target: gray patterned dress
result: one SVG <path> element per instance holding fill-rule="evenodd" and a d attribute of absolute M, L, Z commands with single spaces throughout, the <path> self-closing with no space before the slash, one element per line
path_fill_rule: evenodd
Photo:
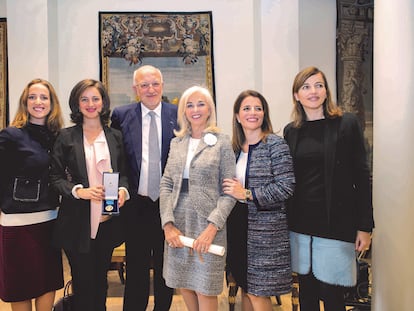
<path fill-rule="evenodd" d="M 217 138 L 217 143 L 208 145 L 202 137 L 190 165 L 188 184 L 188 192 L 181 191 L 184 167 L 186 162 L 189 142 L 189 137 L 175 138 L 171 141 L 170 153 L 160 186 L 160 211 L 162 227 L 168 222 L 172 222 L 185 236 L 196 239 L 209 223 L 216 225 L 219 229 L 213 243 L 226 247 L 226 221 L 235 203 L 234 199 L 222 192 L 222 182 L 224 178 L 232 178 L 235 174 L 235 158 L 228 135 L 214 133 Z M 225 263 L 225 257 L 207 253 L 202 256 L 202 262 L 197 253 L 192 253 L 189 248 L 172 248 L 165 244 L 163 277 L 166 281 L 167 286 L 174 288 L 183 288 L 190 289 L 205 295 L 217 295 L 222 292 Z"/>

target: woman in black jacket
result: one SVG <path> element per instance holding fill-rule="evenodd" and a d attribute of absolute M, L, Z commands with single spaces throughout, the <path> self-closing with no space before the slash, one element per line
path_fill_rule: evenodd
<path fill-rule="evenodd" d="M 333 103 L 325 74 L 315 67 L 309 67 L 298 73 L 294 81 L 292 91 L 294 108 L 292 113 L 293 121 L 284 128 L 284 136 L 289 145 L 294 163 L 296 182 L 295 193 L 289 204 L 288 213 L 289 228 L 291 233 L 292 269 L 299 274 L 300 311 L 319 310 L 319 299 L 324 299 L 325 311 L 334 311 L 345 310 L 344 299 L 344 286 L 354 286 L 356 282 L 356 260 L 355 253 L 368 249 L 370 245 L 370 234 L 374 226 L 371 197 L 370 176 L 362 131 L 357 119 L 353 114 L 343 112 Z"/>
<path fill-rule="evenodd" d="M 55 138 L 63 123 L 59 101 L 53 86 L 48 81 L 41 79 L 34 79 L 27 84 L 21 95 L 17 112 L 12 124 L 0 132 L 0 277 L 0 299 L 6 302 L 10 302 L 12 310 L 32 310 L 32 298 L 37 311 L 51 311 L 54 300 L 55 291 L 63 286 L 63 276 L 61 254 L 60 250 L 52 248 L 51 244 L 53 227 L 57 214 L 58 198 L 57 194 L 50 191 L 49 182 L 50 150 L 52 149 Z"/>
<path fill-rule="evenodd" d="M 110 102 L 108 94 L 101 82 L 90 79 L 85 79 L 77 83 L 71 92 L 69 100 L 71 111 L 71 119 L 76 125 L 62 130 L 58 136 L 52 154 L 52 161 L 50 178 L 52 185 L 62 196 L 54 237 L 54 243 L 65 251 L 71 268 L 74 294 L 75 311 L 106 311 L 107 279 L 107 272 L 109 268 L 113 249 L 122 242 L 122 230 L 119 217 L 103 213 L 103 202 L 105 191 L 103 184 L 103 173 L 108 172 L 119 172 L 119 189 L 115 189 L 115 197 L 118 191 L 118 203 L 120 208 L 129 197 L 123 145 L 121 131 L 108 127 L 110 111 Z"/>

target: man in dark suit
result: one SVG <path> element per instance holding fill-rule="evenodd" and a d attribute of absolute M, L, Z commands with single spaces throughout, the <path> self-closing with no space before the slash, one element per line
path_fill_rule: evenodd
<path fill-rule="evenodd" d="M 126 156 L 129 166 L 130 199 L 128 203 L 122 210 L 126 233 L 126 247 L 127 273 L 123 311 L 145 311 L 148 303 L 150 279 L 151 258 L 153 270 L 155 311 L 165 311 L 169 310 L 172 300 L 173 289 L 167 287 L 162 276 L 164 243 L 164 235 L 160 224 L 159 203 L 158 197 L 150 199 L 148 186 L 149 164 L 150 160 L 149 153 L 150 145 L 155 143 L 149 140 L 151 119 L 150 112 L 155 112 L 161 158 L 159 167 L 161 175 L 166 163 L 170 145 L 170 141 L 174 136 L 173 130 L 177 128 L 177 106 L 162 101 L 163 79 L 161 71 L 153 66 L 146 65 L 141 67 L 134 72 L 134 89 L 141 102 L 118 107 L 114 109 L 112 116 L 112 127 L 122 130 Z"/>

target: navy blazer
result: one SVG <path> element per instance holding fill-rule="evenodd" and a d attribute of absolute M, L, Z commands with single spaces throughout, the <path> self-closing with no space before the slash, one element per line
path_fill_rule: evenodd
<path fill-rule="evenodd" d="M 81 252 L 88 252 L 90 245 L 90 200 L 77 199 L 73 197 L 72 192 L 73 187 L 78 184 L 82 184 L 85 188 L 89 187 L 84 148 L 83 130 L 81 125 L 77 125 L 72 127 L 61 130 L 56 140 L 52 153 L 50 180 L 52 186 L 61 196 L 61 205 L 56 222 L 53 240 L 54 245 L 69 250 L 75 250 Z M 104 127 L 105 134 L 111 158 L 111 165 L 114 172 L 120 172 L 119 186 L 129 188 L 126 173 L 123 143 L 121 133 L 117 130 L 106 127 Z M 118 243 L 117 239 L 114 235 L 114 244 Z"/>
<path fill-rule="evenodd" d="M 363 133 L 356 117 L 350 113 L 346 113 L 341 117 L 327 120 L 324 131 L 325 179 L 326 210 L 328 217 L 328 228 L 318 228 L 321 236 L 350 242 L 354 242 L 357 230 L 369 232 L 374 228 L 370 179 L 370 173 L 367 162 Z M 290 229 L 299 233 L 310 234 L 301 230 L 301 223 L 308 221 L 302 217 L 299 209 L 294 206 L 295 194 L 289 203 L 288 216 Z M 300 128 L 295 128 L 291 122 L 284 128 L 284 136 L 289 146 L 295 164 L 296 149 Z"/>
<path fill-rule="evenodd" d="M 134 103 L 116 107 L 113 111 L 111 119 L 111 127 L 122 130 L 126 156 L 129 166 L 128 173 L 130 189 L 131 189 L 130 194 L 132 197 L 136 195 L 139 185 L 142 156 L 142 116 L 141 103 Z M 178 128 L 177 125 L 177 106 L 169 103 L 162 102 L 161 112 L 162 132 L 161 168 L 163 173 L 165 167 L 169 151 L 171 139 L 175 136 L 173 131 Z"/>

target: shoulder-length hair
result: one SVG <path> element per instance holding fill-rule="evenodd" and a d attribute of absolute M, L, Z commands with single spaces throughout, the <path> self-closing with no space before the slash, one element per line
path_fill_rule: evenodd
<path fill-rule="evenodd" d="M 70 117 L 72 122 L 78 125 L 83 124 L 83 116 L 80 110 L 79 104 L 81 96 L 86 89 L 90 87 L 95 87 L 101 95 L 103 104 L 102 109 L 100 113 L 100 121 L 103 126 L 108 126 L 109 123 L 111 110 L 110 109 L 110 99 L 105 87 L 102 82 L 92 79 L 85 79 L 78 82 L 73 88 L 70 94 L 69 100 L 69 104 L 71 111 Z"/>
<path fill-rule="evenodd" d="M 260 99 L 264 114 L 263 122 L 261 128 L 263 135 L 262 141 L 266 141 L 267 136 L 272 133 L 273 133 L 273 129 L 270 118 L 269 106 L 266 100 L 263 95 L 256 91 L 252 90 L 245 90 L 239 94 L 235 101 L 233 108 L 233 129 L 232 142 L 233 150 L 238 154 L 242 149 L 242 147 L 246 140 L 245 134 L 241 125 L 237 119 L 237 115 L 240 111 L 241 105 L 244 99 L 250 96 Z"/>
<path fill-rule="evenodd" d="M 40 84 L 44 86 L 48 89 L 49 93 L 50 101 L 50 113 L 47 115 L 45 124 L 50 131 L 56 136 L 58 132 L 63 126 L 63 121 L 61 109 L 59 101 L 56 92 L 51 83 L 43 79 L 37 78 L 32 80 L 27 84 L 22 93 L 20 97 L 17 111 L 13 121 L 12 121 L 10 125 L 15 127 L 20 128 L 24 127 L 29 121 L 30 117 L 27 106 L 27 102 L 29 94 L 30 87 L 36 84 Z"/>
<path fill-rule="evenodd" d="M 192 86 L 183 92 L 178 104 L 177 118 L 177 122 L 179 126 L 180 130 L 175 130 L 174 132 L 177 137 L 183 137 L 188 134 L 191 135 L 191 125 L 185 115 L 186 107 L 189 97 L 196 93 L 202 94 L 205 98 L 210 111 L 210 115 L 207 121 L 206 130 L 205 128 L 204 132 L 220 132 L 216 124 L 216 117 L 215 106 L 214 101 L 208 89 L 200 86 Z"/>
<path fill-rule="evenodd" d="M 300 89 L 304 84 L 307 79 L 312 76 L 320 73 L 322 76 L 324 84 L 326 91 L 326 98 L 323 104 L 323 110 L 325 118 L 335 118 L 342 115 L 342 110 L 336 104 L 332 99 L 332 97 L 327 80 L 325 75 L 322 71 L 315 67 L 311 66 L 304 69 L 297 74 L 294 80 L 292 88 L 293 109 L 292 113 L 293 125 L 295 127 L 300 127 L 306 119 L 306 114 L 301 103 L 295 99 L 294 94 L 299 92 Z"/>

